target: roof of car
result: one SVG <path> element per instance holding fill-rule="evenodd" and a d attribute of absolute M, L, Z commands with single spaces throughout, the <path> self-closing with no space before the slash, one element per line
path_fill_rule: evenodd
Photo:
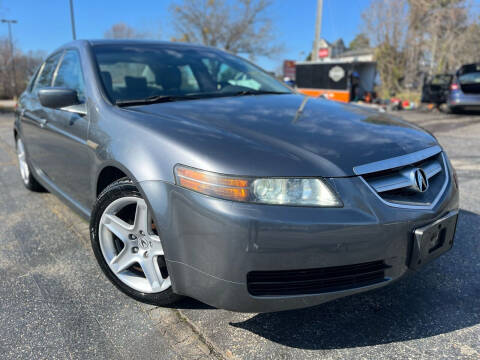
<path fill-rule="evenodd" d="M 207 46 L 201 44 L 197 44 L 182 42 L 175 42 L 152 40 L 126 39 L 89 39 L 87 40 L 77 40 L 71 41 L 62 45 L 52 52 L 52 54 L 62 50 L 66 48 L 79 47 L 88 47 L 116 45 L 125 46 L 125 45 L 148 46 L 163 46 L 171 48 L 173 47 L 182 48 L 193 48 L 200 49 L 219 50 L 213 47 Z"/>
<path fill-rule="evenodd" d="M 457 72 L 457 74 L 462 75 L 468 73 L 479 72 L 480 70 L 480 63 L 473 63 L 469 64 L 465 64 L 461 66 Z"/>
<path fill-rule="evenodd" d="M 140 46 L 157 45 L 162 45 L 170 47 L 185 47 L 206 48 L 211 48 L 200 44 L 196 44 L 181 42 L 173 42 L 165 41 L 149 40 L 127 39 L 93 39 L 86 41 L 92 46 L 117 45 L 136 45 Z"/>
<path fill-rule="evenodd" d="M 89 39 L 88 42 L 93 45 L 99 45 L 120 44 L 181 44 L 183 43 L 176 42 L 160 41 L 156 40 L 134 39 Z"/>

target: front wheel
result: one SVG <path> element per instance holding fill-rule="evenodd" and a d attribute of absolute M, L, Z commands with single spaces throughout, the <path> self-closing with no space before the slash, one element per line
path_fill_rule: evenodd
<path fill-rule="evenodd" d="M 173 292 L 171 286 L 171 279 L 167 270 L 162 243 L 147 204 L 131 180 L 121 179 L 108 186 L 99 196 L 93 210 L 90 225 L 90 230 L 92 247 L 97 260 L 102 270 L 110 281 L 124 293 L 140 301 L 156 305 L 168 305 L 182 298 Z"/>

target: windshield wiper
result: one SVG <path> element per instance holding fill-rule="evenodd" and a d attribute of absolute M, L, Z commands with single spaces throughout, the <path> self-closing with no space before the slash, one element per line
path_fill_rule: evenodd
<path fill-rule="evenodd" d="M 229 94 L 230 93 L 225 93 L 225 95 L 230 96 L 241 96 L 256 95 L 275 94 L 289 94 L 289 92 L 270 91 L 260 90 L 256 90 L 250 89 L 252 90 L 244 90 L 237 92 Z"/>
<path fill-rule="evenodd" d="M 124 106 L 129 106 L 144 105 L 158 103 L 197 99 L 212 97 L 240 96 L 254 95 L 275 94 L 289 94 L 289 92 L 268 91 L 256 90 L 250 89 L 252 90 L 243 90 L 238 92 L 228 93 L 223 93 L 219 92 L 213 93 L 196 93 L 181 95 L 160 95 L 148 97 L 144 99 L 118 100 L 116 101 L 116 105 L 121 107 Z"/>
<path fill-rule="evenodd" d="M 117 106 L 130 106 L 150 104 L 166 102 L 170 102 L 187 99 L 191 99 L 194 97 L 186 96 L 164 95 L 159 95 L 155 96 L 151 96 L 144 99 L 121 100 L 118 100 L 115 102 Z"/>

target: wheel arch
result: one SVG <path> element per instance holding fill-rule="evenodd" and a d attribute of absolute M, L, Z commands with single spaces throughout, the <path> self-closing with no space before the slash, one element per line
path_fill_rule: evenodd
<path fill-rule="evenodd" d="M 137 178 L 132 171 L 122 164 L 116 161 L 106 161 L 97 170 L 95 179 L 94 188 L 96 197 L 109 185 L 115 181 L 119 180 L 121 178 L 126 177 L 130 179 L 139 189 L 141 191 L 139 182 Z"/>
<path fill-rule="evenodd" d="M 168 193 L 168 187 L 165 185 L 170 183 L 164 180 L 142 180 L 145 176 L 144 169 L 149 167 L 144 165 L 139 167 L 138 163 L 131 163 L 129 167 L 113 159 L 110 159 L 103 162 L 96 172 L 95 180 L 92 185 L 96 200 L 101 192 L 112 183 L 123 177 L 130 179 L 142 196 L 146 203 L 152 213 L 153 218 L 161 234 L 168 230 L 170 218 L 170 203 Z M 165 237 L 164 244 L 165 258 L 168 259 L 171 246 L 167 236 Z M 175 275 L 171 273 L 170 265 L 167 264 L 167 268 L 171 275 L 172 287 L 175 288 Z"/>
<path fill-rule="evenodd" d="M 125 177 L 131 180 L 140 192 L 146 201 L 149 206 L 150 206 L 149 200 L 143 190 L 141 184 L 137 179 L 132 172 L 123 165 L 117 162 L 112 162 L 108 161 L 98 170 L 94 185 L 95 199 L 99 196 L 102 191 L 109 185 L 118 180 Z"/>
<path fill-rule="evenodd" d="M 130 178 L 125 171 L 116 166 L 110 165 L 106 165 L 108 166 L 103 167 L 99 173 L 96 180 L 96 188 L 95 186 L 96 192 L 95 191 L 96 197 L 109 185 L 114 182 L 122 178 L 126 177 Z"/>

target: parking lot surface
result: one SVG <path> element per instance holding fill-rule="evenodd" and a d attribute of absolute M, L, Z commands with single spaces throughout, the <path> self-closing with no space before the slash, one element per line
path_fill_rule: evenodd
<path fill-rule="evenodd" d="M 215 309 L 188 298 L 173 309 L 156 308 L 133 301 L 116 290 L 99 271 L 88 243 L 88 225 L 52 195 L 47 193 L 30 193 L 24 188 L 17 173 L 12 134 L 13 114 L 0 114 L 0 284 L 0 352 L 2 359 L 106 358 L 111 359 L 141 358 L 146 359 L 206 358 L 267 359 L 392 359 L 419 358 L 432 359 L 453 358 L 480 359 L 480 187 L 480 115 L 447 115 L 442 113 L 400 112 L 401 116 L 433 132 L 447 152 L 459 176 L 461 195 L 461 208 L 454 249 L 417 273 L 382 289 L 341 299 L 308 309 L 265 314 L 244 314 Z"/>
<path fill-rule="evenodd" d="M 218 358 L 176 310 L 157 308 L 137 302 L 119 293 L 105 278 L 96 264 L 88 242 L 88 223 L 76 215 L 51 194 L 28 192 L 23 186 L 17 173 L 12 130 L 13 114 L 0 114 L 0 344 L 0 359 L 205 359 Z"/>

